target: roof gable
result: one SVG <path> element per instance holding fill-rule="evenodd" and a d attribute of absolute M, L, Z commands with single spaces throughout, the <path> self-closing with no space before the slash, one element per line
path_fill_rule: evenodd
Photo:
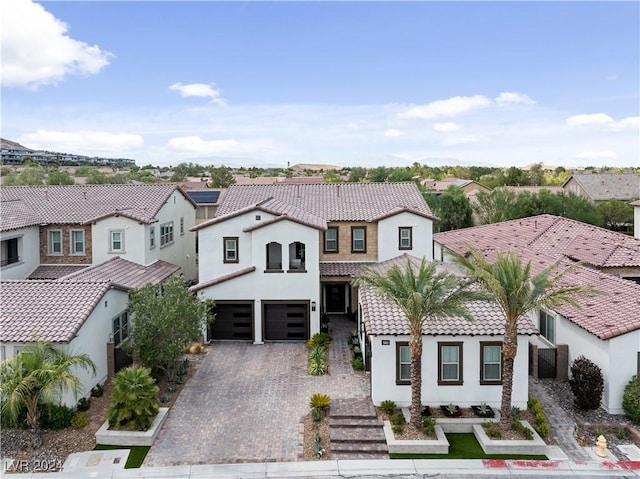
<path fill-rule="evenodd" d="M 640 175 L 632 173 L 624 174 L 575 174 L 564 182 L 563 187 L 572 179 L 578 183 L 585 191 L 593 201 L 603 201 L 611 199 L 629 200 L 640 197 Z"/>

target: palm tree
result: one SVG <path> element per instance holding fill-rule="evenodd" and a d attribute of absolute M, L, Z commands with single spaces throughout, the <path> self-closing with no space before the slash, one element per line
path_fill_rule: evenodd
<path fill-rule="evenodd" d="M 380 296 L 393 302 L 406 314 L 410 335 L 409 345 L 411 366 L 411 393 L 410 420 L 417 428 L 421 428 L 421 364 L 423 341 L 422 335 L 425 322 L 441 318 L 460 317 L 469 320 L 473 319 L 465 304 L 470 301 L 483 299 L 481 294 L 468 288 L 469 282 L 450 273 L 437 271 L 437 263 L 433 262 L 428 263 L 423 258 L 419 267 L 408 260 L 403 270 L 397 264 L 384 273 L 365 267 L 353 283 L 360 287 L 372 286 Z"/>
<path fill-rule="evenodd" d="M 454 255 L 454 262 L 490 296 L 491 300 L 497 304 L 504 314 L 505 328 L 502 349 L 502 389 L 500 426 L 507 431 L 511 425 L 511 401 L 513 385 L 513 370 L 514 360 L 517 353 L 517 325 L 519 320 L 529 313 L 544 307 L 553 308 L 567 304 L 580 308 L 576 296 L 599 293 L 596 289 L 584 286 L 569 286 L 563 283 L 561 279 L 578 264 L 559 270 L 559 261 L 553 262 L 536 274 L 532 273 L 531 260 L 525 264 L 512 250 L 505 255 L 496 250 L 495 260 L 491 263 L 484 257 L 483 253 L 470 246 L 468 256 Z"/>
<path fill-rule="evenodd" d="M 32 439 L 34 447 L 41 445 L 39 430 L 40 408 L 42 404 L 58 401 L 65 389 L 71 389 L 76 396 L 80 389 L 80 380 L 71 370 L 74 366 L 96 373 L 96 367 L 87 354 L 75 355 L 53 348 L 47 342 L 37 341 L 32 346 L 0 364 L 0 395 L 2 399 L 1 413 L 14 423 L 18 421 L 21 412 L 26 409 L 26 421 L 33 434 Z"/>

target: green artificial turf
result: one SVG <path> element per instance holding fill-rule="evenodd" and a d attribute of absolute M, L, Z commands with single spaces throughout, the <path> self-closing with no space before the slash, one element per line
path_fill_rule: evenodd
<path fill-rule="evenodd" d="M 151 446 L 119 446 L 105 445 L 97 444 L 94 448 L 94 450 L 106 450 L 125 449 L 129 449 L 130 451 L 127 461 L 125 465 L 125 469 L 140 468 Z"/>
<path fill-rule="evenodd" d="M 390 454 L 391 459 L 507 459 L 530 460 L 547 460 L 548 458 L 543 455 L 519 455 L 515 454 L 511 455 L 507 454 L 501 455 L 488 455 L 484 453 L 480 445 L 472 433 L 452 433 L 446 435 L 450 445 L 448 454 Z"/>

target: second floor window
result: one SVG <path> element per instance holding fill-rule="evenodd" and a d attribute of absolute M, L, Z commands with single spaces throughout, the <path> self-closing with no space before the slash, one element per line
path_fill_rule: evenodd
<path fill-rule="evenodd" d="M 109 233 L 110 237 L 109 252 L 124 252 L 124 231 L 120 230 L 112 230 Z"/>
<path fill-rule="evenodd" d="M 62 230 L 48 230 L 48 255 L 62 255 Z"/>
<path fill-rule="evenodd" d="M 399 227 L 399 243 L 398 248 L 401 250 L 412 250 L 412 227 Z"/>
<path fill-rule="evenodd" d="M 0 243 L 1 247 L 1 261 L 0 265 L 5 266 L 16 263 L 20 262 L 19 251 L 19 242 L 20 238 L 13 238 L 4 240 Z"/>
<path fill-rule="evenodd" d="M 72 255 L 85 255 L 85 230 L 71 230 L 71 246 L 70 250 Z"/>
<path fill-rule="evenodd" d="M 223 240 L 224 247 L 223 260 L 226 263 L 239 263 L 238 250 L 238 237 L 224 237 Z"/>
<path fill-rule="evenodd" d="M 352 227 L 352 252 L 366 253 L 366 227 Z"/>
<path fill-rule="evenodd" d="M 273 271 L 282 271 L 282 247 L 280 243 L 272 242 L 266 245 L 266 269 Z"/>
<path fill-rule="evenodd" d="M 150 249 L 154 249 L 155 247 L 155 226 L 151 226 L 149 232 L 149 243 Z"/>
<path fill-rule="evenodd" d="M 324 252 L 338 253 L 338 227 L 329 227 L 324 234 Z"/>
<path fill-rule="evenodd" d="M 173 242 L 174 238 L 173 231 L 173 222 L 169 222 L 164 224 L 160 225 L 160 248 Z"/>

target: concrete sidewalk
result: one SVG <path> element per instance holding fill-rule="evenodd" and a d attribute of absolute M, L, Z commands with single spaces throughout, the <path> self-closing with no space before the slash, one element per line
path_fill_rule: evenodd
<path fill-rule="evenodd" d="M 443 475 L 461 477 L 493 476 L 548 477 L 620 477 L 635 478 L 640 477 L 640 461 L 611 462 L 605 461 L 533 461 L 499 460 L 338 460 L 332 461 L 229 464 L 162 467 L 145 467 L 138 469 L 124 469 L 106 468 L 94 471 L 89 474 L 85 471 L 47 474 L 46 478 L 74 478 L 122 479 L 126 478 L 221 479 L 316 478 L 350 477 L 348 478 L 383 477 L 421 479 L 425 476 L 436 476 Z M 21 479 L 25 478 L 36 479 L 43 478 L 42 474 L 12 474 L 10 478 Z"/>

